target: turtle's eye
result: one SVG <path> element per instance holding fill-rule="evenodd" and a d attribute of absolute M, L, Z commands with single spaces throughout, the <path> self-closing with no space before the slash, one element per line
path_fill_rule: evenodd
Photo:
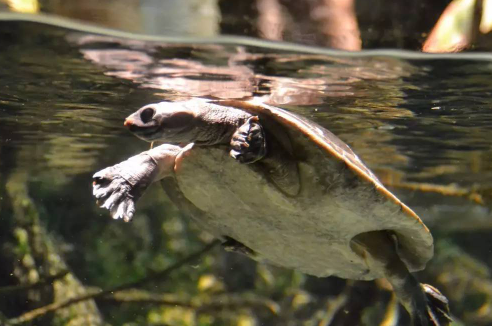
<path fill-rule="evenodd" d="M 155 113 L 155 109 L 151 107 L 147 107 L 149 108 L 145 108 L 140 114 L 140 117 L 141 121 L 145 124 L 149 122 L 153 117 Z"/>

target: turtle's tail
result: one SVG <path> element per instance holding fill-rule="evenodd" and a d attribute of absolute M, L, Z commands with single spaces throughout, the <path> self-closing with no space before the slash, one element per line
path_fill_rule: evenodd
<path fill-rule="evenodd" d="M 449 326 L 452 320 L 450 316 L 449 308 L 448 303 L 448 299 L 438 290 L 434 287 L 430 285 L 426 284 L 420 284 L 422 288 L 426 298 L 427 304 L 427 316 L 431 321 L 433 326 Z"/>

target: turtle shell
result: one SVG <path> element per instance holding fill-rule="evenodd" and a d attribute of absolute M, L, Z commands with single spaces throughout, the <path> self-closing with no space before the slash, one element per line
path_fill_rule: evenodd
<path fill-rule="evenodd" d="M 387 230 L 396 235 L 398 254 L 410 271 L 422 270 L 433 254 L 433 240 L 429 231 L 416 214 L 385 188 L 377 178 L 346 144 L 326 129 L 315 123 L 288 111 L 253 101 L 219 101 L 217 105 L 241 109 L 259 117 L 266 129 L 280 126 L 281 131 L 275 131 L 286 150 L 291 151 L 297 162 L 301 187 L 297 196 L 290 196 L 284 193 L 253 165 L 239 164 L 228 155 L 229 146 L 196 146 L 187 148 L 176 162 L 174 184 L 165 181 L 164 185 L 171 198 L 182 208 L 187 207 L 189 211 L 202 226 L 218 237 L 230 237 L 240 242 L 257 253 L 258 257 L 275 265 L 296 269 L 315 276 L 326 276 L 333 275 L 345 278 L 366 280 L 383 277 L 383 270 L 368 265 L 367 261 L 352 249 L 351 242 L 357 235 L 374 231 Z"/>

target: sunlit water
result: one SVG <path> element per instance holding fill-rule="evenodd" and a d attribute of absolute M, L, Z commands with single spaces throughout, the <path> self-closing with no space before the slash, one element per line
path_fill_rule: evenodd
<path fill-rule="evenodd" d="M 86 34 L 32 23 L 2 22 L 0 26 L 0 176 L 5 183 L 14 172 L 26 175 L 31 195 L 40 208 L 40 215 L 49 230 L 73 248 L 67 250 L 67 259 L 82 279 L 102 287 L 145 274 L 143 264 L 166 265 L 166 253 L 155 253 L 166 245 L 180 254 L 188 251 L 186 236 L 197 241 L 197 233 L 171 216 L 161 221 L 152 216 L 144 227 L 136 222 L 137 231 L 131 231 L 132 226 L 112 226 L 108 213 L 96 208 L 90 194 L 91 174 L 146 149 L 148 145 L 131 136 L 122 126 L 124 118 L 141 106 L 153 102 L 182 99 L 193 96 L 244 99 L 256 96 L 271 104 L 286 108 L 316 121 L 346 141 L 375 172 L 421 215 L 435 235 L 441 257 L 447 257 L 446 249 L 469 253 L 470 270 L 486 271 L 479 280 L 469 270 L 458 270 L 443 258 L 442 269 L 433 265 L 423 277 L 442 282 L 437 284 L 450 298 L 458 318 L 475 325 L 491 325 L 492 312 L 476 312 L 492 293 L 492 281 L 488 276 L 488 268 L 492 265 L 490 239 L 492 170 L 492 61 L 468 59 L 407 59 L 385 56 L 356 57 L 303 53 L 240 45 L 185 45 L 147 42 Z M 115 247 L 101 245 L 94 239 L 131 238 L 133 232 L 143 242 L 137 245 L 155 255 L 138 252 L 144 258 L 112 257 Z M 92 270 L 97 259 L 114 260 L 116 268 L 129 260 L 127 269 L 114 276 L 113 266 L 99 265 Z M 157 215 L 170 204 L 154 203 L 151 198 L 142 204 L 142 211 L 148 214 L 151 207 L 158 206 L 152 214 Z M 478 283 L 452 295 L 453 287 L 473 282 L 461 274 L 468 275 Z M 169 235 L 156 235 L 155 228 L 169 231 Z M 464 305 L 469 297 L 477 299 L 471 307 Z M 148 197 L 165 196 L 156 189 Z M 88 226 L 103 219 L 102 226 Z M 145 232 L 153 235 L 145 240 Z"/>

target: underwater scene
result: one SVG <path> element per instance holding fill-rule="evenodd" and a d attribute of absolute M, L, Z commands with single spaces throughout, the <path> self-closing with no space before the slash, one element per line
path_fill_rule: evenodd
<path fill-rule="evenodd" d="M 396 50 L 345 52 L 314 46 L 231 36 L 214 40 L 195 38 L 183 39 L 123 33 L 76 24 L 0 17 L 0 325 L 38 325 L 329 326 L 492 325 L 492 55 L 484 52 L 436 55 Z M 164 161 L 153 155 L 166 145 L 165 135 L 151 144 L 136 128 L 158 116 L 160 106 L 192 100 L 193 118 L 206 116 L 197 123 L 181 115 L 172 121 L 155 120 L 170 129 L 182 123 L 196 127 L 207 122 L 205 132 L 167 141 L 180 152 L 187 143 L 198 143 L 185 158 L 182 171 L 171 165 L 178 185 L 155 182 L 146 189 L 139 188 L 146 177 L 159 179 L 154 170 L 140 171 L 142 160 L 95 178 L 94 173 L 138 155 L 161 169 Z M 226 138 L 236 137 L 238 128 L 264 128 L 267 154 L 255 152 L 255 162 L 245 162 L 229 156 L 230 142 L 213 143 L 198 139 L 225 121 L 231 125 Z M 118 206 L 98 207 L 129 184 L 128 199 L 137 201 L 129 222 L 116 218 Z M 235 233 L 219 235 L 197 216 L 206 208 L 208 214 L 222 216 L 213 227 L 233 228 Z M 254 201 L 248 208 L 259 220 L 269 213 L 276 216 L 264 234 L 261 222 L 241 219 L 242 206 Z M 102 196 L 95 190 L 110 186 L 102 179 L 120 177 L 128 181 Z M 336 184 L 340 207 L 329 204 L 330 187 Z M 373 211 L 392 213 L 382 219 L 368 222 Z M 152 107 L 124 120 L 143 106 L 164 101 L 168 103 Z M 351 239 L 358 231 L 369 232 L 349 243 L 338 244 L 344 239 Z M 254 143 L 233 147 L 233 152 L 256 148 Z M 290 211 L 298 220 L 288 222 L 281 212 Z M 314 239 L 298 235 L 311 227 Z M 184 109 L 176 104 L 169 110 L 182 114 Z M 349 264 L 355 256 L 364 270 Z M 276 236 L 268 241 L 261 237 L 271 231 Z M 296 189 L 291 193 L 290 178 L 293 174 Z M 359 215 L 349 213 L 351 206 Z M 409 40 L 404 47 L 413 49 Z M 333 249 L 317 250 L 332 245 Z"/>

